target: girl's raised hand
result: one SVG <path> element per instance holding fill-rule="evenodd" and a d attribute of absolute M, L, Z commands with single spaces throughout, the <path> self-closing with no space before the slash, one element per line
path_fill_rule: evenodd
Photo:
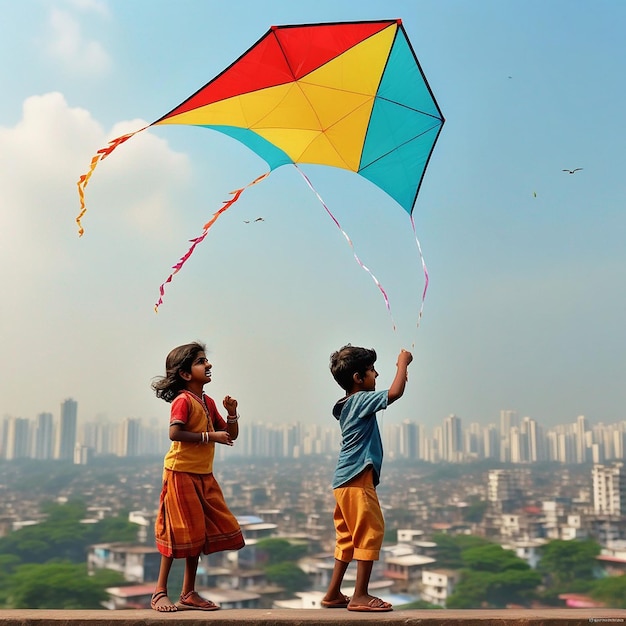
<path fill-rule="evenodd" d="M 236 414 L 237 410 L 238 403 L 236 399 L 228 395 L 223 398 L 223 407 L 227 410 L 228 414 L 232 416 Z"/>

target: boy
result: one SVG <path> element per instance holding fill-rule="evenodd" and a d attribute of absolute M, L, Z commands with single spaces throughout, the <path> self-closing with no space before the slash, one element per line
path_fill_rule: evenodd
<path fill-rule="evenodd" d="M 330 584 L 321 604 L 324 608 L 346 608 L 351 611 L 370 612 L 393 611 L 391 604 L 369 594 L 368 587 L 374 560 L 378 560 L 384 533 L 384 520 L 375 489 L 379 482 L 383 456 L 382 442 L 376 418 L 377 411 L 384 409 L 403 395 L 407 379 L 407 369 L 413 358 L 410 352 L 401 349 L 396 365 L 397 371 L 391 387 L 384 391 L 375 391 L 377 373 L 374 367 L 376 352 L 367 348 L 354 347 L 349 344 L 331 355 L 330 367 L 333 377 L 346 392 L 346 396 L 338 401 L 333 408 L 333 416 L 340 421 L 342 441 L 332 485 L 336 503 L 334 518 L 336 533 L 335 564 Z M 341 592 L 341 583 L 351 559 L 357 560 L 357 572 L 354 593 L 350 599 Z"/>

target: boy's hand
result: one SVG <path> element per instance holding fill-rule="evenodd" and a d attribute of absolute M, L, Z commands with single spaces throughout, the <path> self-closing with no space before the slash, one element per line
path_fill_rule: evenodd
<path fill-rule="evenodd" d="M 412 354 L 403 348 L 398 355 L 396 366 L 397 368 L 395 376 L 391 386 L 388 391 L 388 403 L 390 404 L 394 402 L 402 396 L 404 392 L 406 383 L 408 379 L 408 373 L 407 369 L 413 358 Z"/>
<path fill-rule="evenodd" d="M 216 443 L 220 443 L 226 445 L 233 446 L 233 442 L 230 435 L 227 431 L 217 431 L 213 433 L 212 438 Z"/>
<path fill-rule="evenodd" d="M 412 353 L 404 349 L 403 348 L 398 356 L 397 366 L 408 366 L 412 362 L 413 358 Z"/>
<path fill-rule="evenodd" d="M 227 395 L 223 400 L 223 406 L 227 411 L 229 415 L 233 416 L 237 413 L 237 409 L 238 403 L 236 399 L 231 397 Z"/>

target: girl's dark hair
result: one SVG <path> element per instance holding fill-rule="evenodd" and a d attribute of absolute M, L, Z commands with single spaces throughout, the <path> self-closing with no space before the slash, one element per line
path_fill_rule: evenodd
<path fill-rule="evenodd" d="M 195 342 L 173 348 L 166 358 L 166 375 L 158 378 L 152 382 L 151 387 L 155 392 L 157 397 L 162 399 L 168 402 L 172 402 L 177 395 L 185 388 L 186 382 L 180 377 L 180 372 L 185 372 L 190 373 L 192 365 L 199 353 L 206 351 L 205 345 L 199 342 Z"/>
<path fill-rule="evenodd" d="M 330 369 L 333 376 L 336 381 L 346 392 L 350 392 L 354 383 L 353 376 L 356 372 L 360 377 L 364 377 L 367 370 L 374 365 L 377 357 L 375 350 L 359 347 L 355 347 L 348 344 L 332 354 L 330 360 Z"/>

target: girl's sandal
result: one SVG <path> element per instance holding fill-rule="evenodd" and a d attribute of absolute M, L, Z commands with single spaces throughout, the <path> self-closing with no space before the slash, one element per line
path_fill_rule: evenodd
<path fill-rule="evenodd" d="M 185 594 L 181 594 L 179 602 L 175 603 L 178 610 L 192 610 L 211 611 L 218 610 L 221 608 L 214 603 L 201 597 L 196 591 L 191 591 Z"/>
<path fill-rule="evenodd" d="M 150 605 L 152 609 L 158 612 L 174 612 L 178 610 L 175 604 L 172 603 L 169 599 L 166 591 L 161 590 L 154 593 L 151 599 Z"/>

